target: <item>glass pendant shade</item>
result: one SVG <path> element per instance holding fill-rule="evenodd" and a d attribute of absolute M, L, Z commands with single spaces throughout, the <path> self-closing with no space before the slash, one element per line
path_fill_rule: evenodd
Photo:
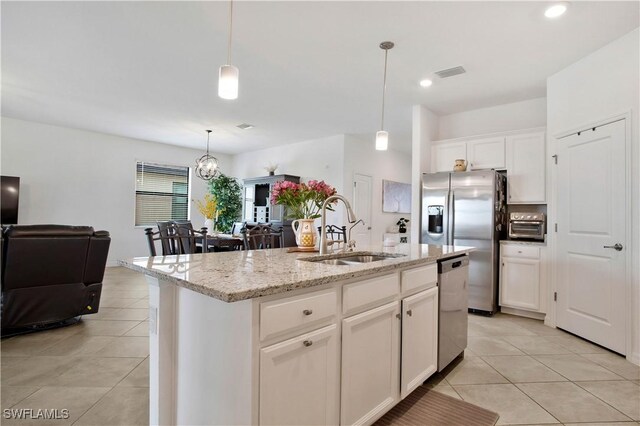
<path fill-rule="evenodd" d="M 381 151 L 386 151 L 388 147 L 388 132 L 383 130 L 376 132 L 376 134 L 375 149 Z"/>
<path fill-rule="evenodd" d="M 219 70 L 219 76 L 218 93 L 219 97 L 224 99 L 233 100 L 238 98 L 239 74 L 239 69 L 232 65 L 222 65 Z"/>

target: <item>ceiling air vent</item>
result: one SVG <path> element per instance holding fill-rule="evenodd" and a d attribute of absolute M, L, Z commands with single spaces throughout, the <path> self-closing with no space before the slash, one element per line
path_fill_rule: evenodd
<path fill-rule="evenodd" d="M 466 73 L 466 70 L 461 66 L 451 68 L 447 69 L 436 72 L 434 73 L 437 75 L 441 78 L 446 78 L 461 74 Z"/>
<path fill-rule="evenodd" d="M 239 129 L 245 130 L 253 128 L 254 126 L 250 124 L 247 123 L 243 123 L 238 125 L 235 127 L 241 128 Z"/>

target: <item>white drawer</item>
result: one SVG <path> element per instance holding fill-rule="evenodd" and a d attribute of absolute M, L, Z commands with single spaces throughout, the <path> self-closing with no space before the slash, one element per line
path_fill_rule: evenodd
<path fill-rule="evenodd" d="M 540 248 L 538 247 L 525 245 L 513 244 L 501 244 L 501 256 L 516 257 L 538 259 L 540 258 Z"/>
<path fill-rule="evenodd" d="M 392 274 L 344 285 L 343 288 L 343 315 L 350 315 L 366 308 L 372 308 L 392 300 L 399 294 L 399 284 L 398 273 Z"/>
<path fill-rule="evenodd" d="M 335 316 L 337 312 L 337 293 L 336 288 L 325 290 L 268 302 L 260 303 L 260 339 L 263 341 L 280 334 L 298 329 L 307 329 L 329 323 Z"/>
<path fill-rule="evenodd" d="M 437 285 L 437 262 L 429 265 L 415 268 L 404 271 L 401 274 L 401 288 L 403 294 L 412 293 L 418 290 L 428 289 Z"/>

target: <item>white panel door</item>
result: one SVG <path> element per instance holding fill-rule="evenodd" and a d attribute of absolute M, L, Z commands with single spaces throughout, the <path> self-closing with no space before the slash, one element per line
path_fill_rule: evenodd
<path fill-rule="evenodd" d="M 505 169 L 505 136 L 496 137 L 467 141 L 467 150 L 468 170 Z"/>
<path fill-rule="evenodd" d="M 434 145 L 431 152 L 432 157 L 431 162 L 431 171 L 434 172 L 453 171 L 455 160 L 460 159 L 467 160 L 467 153 L 466 142 L 460 142 L 446 143 Z"/>
<path fill-rule="evenodd" d="M 357 218 L 363 220 L 365 224 L 359 224 L 352 230 L 352 237 L 356 242 L 356 246 L 360 247 L 370 245 L 371 239 L 372 205 L 371 207 L 372 193 L 372 176 L 354 173 L 354 183 L 353 208 Z"/>
<path fill-rule="evenodd" d="M 341 399 L 341 425 L 370 424 L 396 404 L 399 399 L 400 337 L 400 302 L 395 301 L 343 320 L 342 333 L 342 376 Z"/>
<path fill-rule="evenodd" d="M 419 386 L 437 370 L 438 354 L 438 287 L 434 287 L 402 300 L 402 345 L 401 398 L 403 399 Z"/>
<path fill-rule="evenodd" d="M 625 149 L 626 144 L 625 121 L 621 120 L 610 124 L 581 132 L 558 140 L 557 209 L 558 213 L 557 326 L 622 354 L 626 351 L 625 329 L 626 307 L 625 281 L 626 267 L 625 253 L 627 249 L 625 176 L 626 172 Z M 617 243 L 620 250 L 613 248 Z"/>
<path fill-rule="evenodd" d="M 509 204 L 525 203 L 533 204 L 546 202 L 546 164 L 545 159 L 546 145 L 545 132 L 538 132 L 534 133 L 507 136 L 506 141 L 507 195 Z"/>
<path fill-rule="evenodd" d="M 339 419 L 339 378 L 337 337 L 338 333 L 338 326 L 334 324 L 313 332 L 261 349 L 260 354 L 260 425 L 322 425 L 337 424 Z"/>

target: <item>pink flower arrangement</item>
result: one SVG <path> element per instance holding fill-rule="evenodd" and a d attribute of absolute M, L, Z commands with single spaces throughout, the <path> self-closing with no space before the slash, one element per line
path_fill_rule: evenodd
<path fill-rule="evenodd" d="M 287 181 L 279 181 L 274 184 L 271 193 L 271 204 L 278 204 L 286 206 L 288 210 L 287 217 L 298 219 L 315 219 L 319 217 L 322 205 L 327 198 L 337 193 L 334 187 L 327 184 L 323 181 L 311 180 L 306 183 L 303 182 L 299 184 Z M 332 206 L 328 206 L 328 209 L 332 210 Z"/>

